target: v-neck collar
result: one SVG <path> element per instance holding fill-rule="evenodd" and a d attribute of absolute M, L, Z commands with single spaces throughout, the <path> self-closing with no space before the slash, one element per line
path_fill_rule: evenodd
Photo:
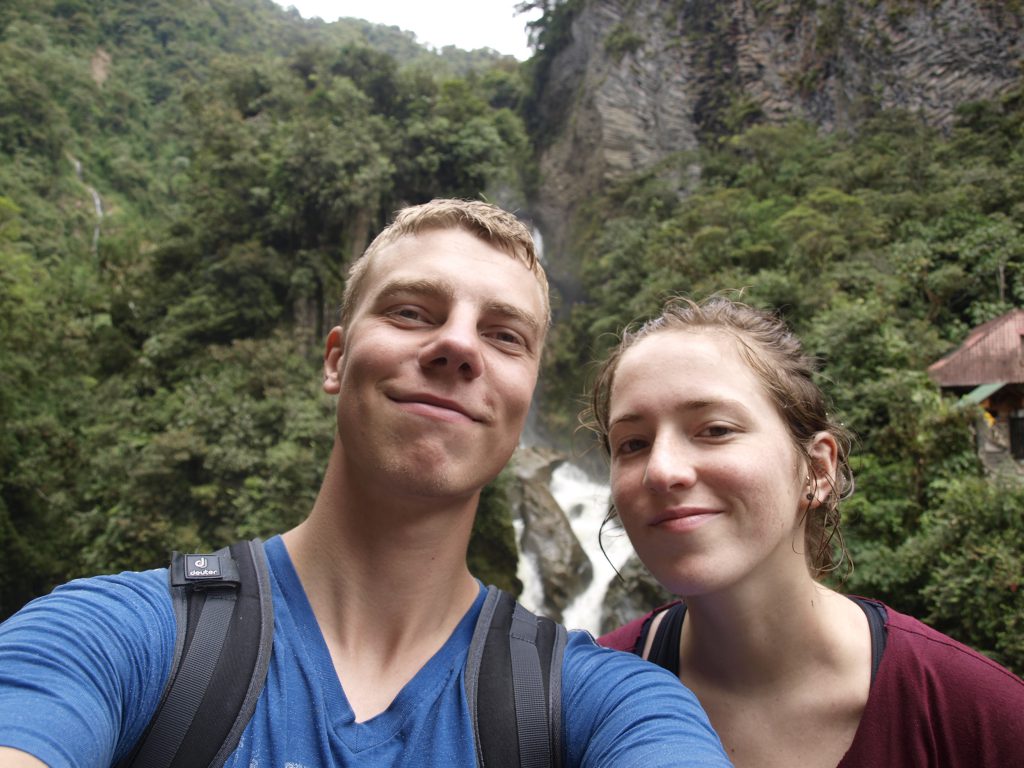
<path fill-rule="evenodd" d="M 487 591 L 478 581 L 479 594 L 444 644 L 399 692 L 386 710 L 366 721 L 358 723 L 335 671 L 329 651 L 300 580 L 281 537 L 277 536 L 266 542 L 265 546 L 273 578 L 277 581 L 285 603 L 281 610 L 275 605 L 275 622 L 280 615 L 281 621 L 275 628 L 275 632 L 295 632 L 294 648 L 307 657 L 305 667 L 319 676 L 319 688 L 322 693 L 326 721 L 354 753 L 372 747 L 394 737 L 415 711 L 432 705 L 445 689 L 448 679 L 463 668 L 475 625 Z"/>

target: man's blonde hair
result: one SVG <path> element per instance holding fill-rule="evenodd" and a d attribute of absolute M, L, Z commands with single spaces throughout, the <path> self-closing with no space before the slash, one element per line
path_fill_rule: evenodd
<path fill-rule="evenodd" d="M 538 258 L 532 235 L 525 225 L 514 215 L 492 204 L 480 201 L 453 199 L 435 199 L 427 203 L 398 210 L 393 222 L 380 232 L 363 253 L 352 265 L 347 275 L 341 310 L 341 325 L 346 328 L 362 295 L 368 268 L 374 256 L 383 249 L 402 238 L 433 230 L 461 229 L 521 262 L 533 273 L 542 289 L 545 315 L 543 319 L 546 327 L 550 322 L 550 305 L 548 283 L 545 272 Z"/>

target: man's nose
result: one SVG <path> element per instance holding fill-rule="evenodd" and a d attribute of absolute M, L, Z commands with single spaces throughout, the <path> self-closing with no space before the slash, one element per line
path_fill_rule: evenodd
<path fill-rule="evenodd" d="M 452 314 L 436 331 L 420 353 L 420 364 L 425 368 L 457 371 L 468 378 L 475 378 L 483 372 L 482 341 L 474 318 Z"/>

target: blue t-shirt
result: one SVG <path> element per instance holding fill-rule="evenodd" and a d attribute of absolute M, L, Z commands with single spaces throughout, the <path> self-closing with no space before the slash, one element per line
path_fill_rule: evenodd
<path fill-rule="evenodd" d="M 168 590 L 166 569 L 75 580 L 28 604 L 0 627 L 0 745 L 16 747 L 52 766 L 109 766 L 130 752 L 155 710 L 170 671 L 175 639 L 175 622 Z M 382 713 L 365 722 L 356 722 L 305 594 L 280 537 L 266 542 L 275 615 L 273 652 L 266 683 L 254 713 L 227 765 L 234 768 L 291 768 L 325 766 L 474 766 L 475 748 L 464 688 L 464 666 L 475 623 L 484 600 L 484 589 L 441 649 L 427 662 Z M 586 632 L 571 632 L 563 667 L 563 721 L 567 766 L 729 766 L 719 740 L 694 696 L 669 673 L 634 656 L 599 648 Z"/>

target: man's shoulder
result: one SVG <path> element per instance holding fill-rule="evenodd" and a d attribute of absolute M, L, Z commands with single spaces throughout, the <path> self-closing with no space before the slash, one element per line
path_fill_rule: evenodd
<path fill-rule="evenodd" d="M 163 651 L 173 650 L 176 622 L 167 580 L 167 568 L 147 571 L 127 572 L 76 579 L 56 587 L 52 592 L 31 601 L 0 625 L 0 635 L 15 645 L 31 644 L 40 651 L 51 646 L 55 654 L 66 653 L 70 647 L 77 647 L 83 658 L 101 659 L 114 663 L 119 659 L 152 659 L 160 669 L 165 665 Z"/>
<path fill-rule="evenodd" d="M 76 579 L 27 604 L 0 626 L 0 718 L 4 742 L 39 756 L 46 764 L 67 764 L 69 755 L 81 756 L 82 764 L 109 764 L 115 755 L 122 755 L 138 737 L 155 708 L 169 669 L 175 638 L 175 622 L 165 569 Z M 15 713 L 32 712 L 31 718 L 17 720 Z"/>
<path fill-rule="evenodd" d="M 581 755 L 598 756 L 596 764 L 663 766 L 682 766 L 689 765 L 724 766 L 729 764 L 720 743 L 695 695 L 670 672 L 633 654 L 599 646 L 588 632 L 572 631 L 569 635 L 564 664 L 563 709 L 566 726 L 566 741 L 570 764 L 583 764 Z"/>
<path fill-rule="evenodd" d="M 568 642 L 565 652 L 564 675 L 567 687 L 576 684 L 586 684 L 590 686 L 640 688 L 649 684 L 660 685 L 664 683 L 673 694 L 678 690 L 688 698 L 693 696 L 689 690 L 680 684 L 676 677 L 662 668 L 635 655 L 599 645 L 590 633 L 582 630 L 573 630 L 568 633 Z"/>
<path fill-rule="evenodd" d="M 56 587 L 48 594 L 30 601 L 11 618 L 38 617 L 45 614 L 69 612 L 76 615 L 87 616 L 98 610 L 121 616 L 135 612 L 151 613 L 171 610 L 166 567 L 145 571 L 132 571 L 74 579 Z"/>

